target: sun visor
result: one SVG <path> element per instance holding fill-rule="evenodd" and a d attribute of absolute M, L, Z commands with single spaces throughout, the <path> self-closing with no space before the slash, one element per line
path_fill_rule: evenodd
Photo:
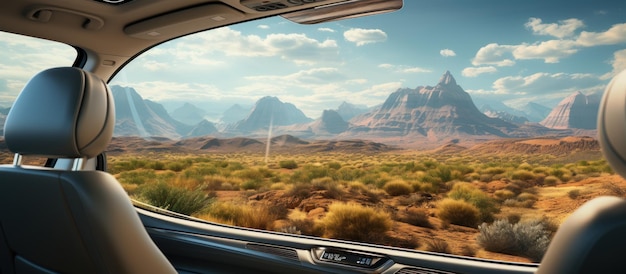
<path fill-rule="evenodd" d="M 182 33 L 191 33 L 216 27 L 236 22 L 244 17 L 243 13 L 228 6 L 220 4 L 208 4 L 203 6 L 187 9 L 161 15 L 135 23 L 131 24 L 124 28 L 124 32 L 128 35 L 136 38 L 145 39 L 165 39 L 178 36 Z"/>

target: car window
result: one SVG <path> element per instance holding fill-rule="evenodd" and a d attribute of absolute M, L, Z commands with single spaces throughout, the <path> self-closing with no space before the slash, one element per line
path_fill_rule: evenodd
<path fill-rule="evenodd" d="M 140 55 L 119 72 L 110 83 L 116 105 L 115 136 L 107 152 L 109 172 L 115 175 L 132 199 L 212 222 L 279 232 L 378 244 L 410 249 L 508 261 L 539 262 L 560 223 L 582 203 L 600 195 L 625 196 L 626 182 L 614 173 L 601 155 L 596 135 L 596 122 L 600 96 L 611 77 L 626 67 L 624 3 L 616 1 L 573 2 L 566 5 L 536 1 L 511 2 L 481 1 L 407 1 L 399 12 L 315 25 L 298 25 L 281 18 L 269 18 L 211 30 L 169 41 Z"/>
<path fill-rule="evenodd" d="M 3 137 L 4 121 L 15 99 L 28 80 L 38 72 L 47 68 L 62 66 L 71 66 L 76 58 L 77 54 L 76 50 L 72 47 L 64 44 L 50 41 L 3 32 L 0 32 L 0 164 L 12 163 L 13 159 L 13 154 L 9 153 L 3 141 Z M 25 157 L 25 163 L 41 163 L 46 160 L 38 159 L 34 157 Z"/>

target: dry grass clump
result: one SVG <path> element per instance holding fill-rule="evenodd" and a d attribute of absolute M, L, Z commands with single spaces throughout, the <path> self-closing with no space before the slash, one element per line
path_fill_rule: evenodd
<path fill-rule="evenodd" d="M 468 183 L 456 183 L 452 188 L 448 194 L 448 197 L 457 200 L 462 200 L 471 204 L 476 207 L 479 211 L 480 215 L 479 216 L 480 220 L 484 222 L 488 222 L 493 220 L 493 214 L 499 211 L 493 198 L 492 198 L 483 191 Z"/>
<path fill-rule="evenodd" d="M 403 180 L 399 179 L 398 179 L 387 182 L 383 187 L 383 188 L 389 195 L 394 196 L 408 195 L 409 194 L 413 191 L 413 187 Z"/>
<path fill-rule="evenodd" d="M 391 229 L 393 223 L 390 216 L 386 212 L 354 203 L 343 203 L 337 202 L 330 205 L 327 213 L 323 218 L 318 221 L 318 225 L 322 227 L 324 232 L 325 237 L 349 240 L 369 242 L 377 242 L 385 233 Z"/>
<path fill-rule="evenodd" d="M 216 202 L 208 208 L 206 213 L 198 216 L 198 218 L 204 219 L 221 223 L 244 227 L 270 230 L 274 230 L 274 223 L 278 218 L 277 214 L 271 210 L 271 206 L 228 203 L 222 202 Z"/>
<path fill-rule="evenodd" d="M 438 238 L 433 238 L 425 241 L 426 245 L 425 247 L 427 251 L 442 253 L 451 254 L 451 251 L 449 245 L 445 240 Z"/>
<path fill-rule="evenodd" d="M 475 228 L 478 223 L 480 219 L 480 213 L 478 209 L 473 205 L 463 200 L 458 200 L 447 198 L 437 204 L 438 213 L 438 217 L 443 221 L 447 223 L 459 225 L 469 227 Z"/>

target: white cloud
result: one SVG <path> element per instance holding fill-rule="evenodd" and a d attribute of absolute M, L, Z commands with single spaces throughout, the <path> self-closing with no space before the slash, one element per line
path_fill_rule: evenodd
<path fill-rule="evenodd" d="M 76 50 L 69 46 L 62 44 L 44 40 L 23 36 L 0 32 L 0 48 L 4 49 L 0 53 L 0 79 L 4 79 L 5 83 L 0 89 L 0 105 L 10 105 L 29 79 L 37 73 L 48 68 L 62 66 L 70 66 L 73 62 L 76 56 Z"/>
<path fill-rule="evenodd" d="M 351 79 L 346 81 L 346 84 L 351 84 L 349 85 L 356 84 L 365 84 L 369 81 L 366 79 L 361 78 L 357 79 Z"/>
<path fill-rule="evenodd" d="M 589 32 L 583 31 L 580 35 L 577 40 L 578 44 L 588 47 L 602 45 L 613 45 L 617 44 L 626 43 L 626 23 L 613 25 L 611 28 L 604 32 Z"/>
<path fill-rule="evenodd" d="M 482 74 L 487 73 L 493 73 L 498 72 L 496 68 L 492 66 L 488 66 L 484 67 L 468 67 L 464 69 L 463 68 L 462 74 L 463 76 L 468 77 L 476 77 Z"/>
<path fill-rule="evenodd" d="M 626 49 L 625 49 L 614 52 L 614 57 L 611 63 L 613 70 L 610 72 L 606 74 L 601 77 L 603 79 L 609 79 L 613 77 L 619 73 L 624 70 L 626 70 Z"/>
<path fill-rule="evenodd" d="M 429 73 L 433 71 L 424 68 L 416 67 L 408 67 L 406 68 L 401 68 L 400 67 L 399 72 L 406 73 Z"/>
<path fill-rule="evenodd" d="M 335 40 L 328 40 L 320 41 L 309 37 L 304 34 L 288 33 L 290 34 L 278 33 L 270 34 L 264 37 L 253 35 L 244 35 L 240 31 L 236 31 L 226 27 L 183 38 L 179 42 L 175 41 L 172 48 L 170 48 L 168 53 L 182 60 L 206 59 L 207 60 L 215 59 L 213 54 L 220 53 L 227 56 L 244 57 L 273 57 L 277 56 L 295 63 L 300 64 L 312 65 L 322 61 L 336 60 L 339 52 L 339 48 Z"/>
<path fill-rule="evenodd" d="M 456 54 L 453 50 L 447 49 L 443 49 L 441 50 L 440 51 L 440 55 L 446 57 L 452 57 L 456 56 Z"/>
<path fill-rule="evenodd" d="M 412 67 L 401 65 L 396 65 L 390 64 L 384 63 L 386 64 L 379 64 L 378 67 L 381 68 L 385 69 L 394 70 L 395 72 L 404 73 L 429 73 L 433 71 L 425 68 L 417 67 Z"/>
<path fill-rule="evenodd" d="M 355 43 L 358 46 L 362 46 L 371 43 L 384 42 L 387 38 L 387 34 L 383 31 L 379 29 L 368 29 L 354 28 L 344 32 L 344 38 L 348 41 Z"/>
<path fill-rule="evenodd" d="M 560 59 L 574 54 L 578 51 L 576 48 L 576 42 L 569 40 L 550 40 L 539 43 L 529 45 L 527 44 L 522 44 L 514 47 L 514 49 L 512 53 L 515 59 L 521 60 L 528 59 L 543 59 L 545 63 L 558 63 Z"/>
<path fill-rule="evenodd" d="M 603 82 L 599 77 L 591 74 L 545 73 L 537 73 L 527 76 L 509 76 L 497 79 L 492 86 L 495 92 L 499 94 L 537 94 L 560 93 L 570 93 L 578 90 L 582 90 L 599 85 Z"/>
<path fill-rule="evenodd" d="M 530 18 L 528 22 L 524 25 L 528 28 L 532 30 L 534 34 L 543 35 L 548 35 L 556 37 L 561 39 L 567 37 L 572 36 L 576 30 L 584 26 L 583 21 L 574 18 L 560 21 L 558 23 L 554 23 L 544 24 L 540 18 Z"/>
<path fill-rule="evenodd" d="M 268 29 L 271 28 L 267 25 L 258 25 L 257 28 L 262 29 Z"/>
<path fill-rule="evenodd" d="M 472 62 L 473 66 L 488 65 L 494 65 L 499 67 L 506 66 L 510 66 L 514 65 L 516 60 L 542 59 L 546 63 L 558 63 L 563 58 L 573 55 L 578 51 L 576 42 L 571 40 L 550 40 L 533 44 L 505 45 L 500 45 L 496 43 L 492 43 L 482 47 L 478 51 Z"/>
<path fill-rule="evenodd" d="M 511 66 L 516 63 L 511 59 L 513 58 L 512 53 L 516 46 L 504 45 L 500 45 L 496 43 L 491 43 L 479 49 L 476 55 L 472 61 L 473 66 L 487 65 L 506 66 Z"/>
<path fill-rule="evenodd" d="M 318 28 L 318 31 L 324 32 L 328 32 L 333 33 L 335 32 L 335 30 L 331 28 Z"/>

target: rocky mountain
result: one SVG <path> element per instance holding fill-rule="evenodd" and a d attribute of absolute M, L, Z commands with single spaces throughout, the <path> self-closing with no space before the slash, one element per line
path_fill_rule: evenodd
<path fill-rule="evenodd" d="M 195 125 L 186 135 L 186 137 L 196 137 L 214 134 L 219 132 L 218 131 L 218 130 L 214 124 L 207 120 L 202 120 L 202 121 Z"/>
<path fill-rule="evenodd" d="M 585 95 L 579 91 L 572 94 L 561 101 L 540 124 L 546 127 L 554 129 L 597 129 L 597 117 L 600 101 L 600 97 L 597 95 Z"/>
<path fill-rule="evenodd" d="M 366 113 L 369 110 L 367 106 L 363 105 L 358 105 L 349 103 L 345 101 L 344 100 L 338 107 L 336 111 L 341 117 L 344 121 L 348 121 L 354 117 L 358 115 Z"/>
<path fill-rule="evenodd" d="M 527 119 L 531 122 L 539 122 L 546 118 L 548 116 L 551 111 L 551 109 L 547 107 L 537 103 L 531 102 L 529 102 L 519 110 L 523 111 Z"/>
<path fill-rule="evenodd" d="M 191 130 L 191 126 L 182 123 L 171 118 L 163 106 L 157 103 L 148 100 L 144 100 L 133 88 L 114 85 L 111 88 L 115 103 L 116 123 L 114 134 L 116 136 L 164 137 L 175 139 L 185 135 Z"/>
<path fill-rule="evenodd" d="M 242 120 L 246 118 L 252 109 L 249 107 L 244 107 L 238 104 L 235 104 L 229 108 L 225 111 L 224 111 L 219 120 L 220 123 L 229 124 L 233 124 Z"/>
<path fill-rule="evenodd" d="M 321 117 L 310 124 L 312 131 L 317 134 L 339 134 L 347 130 L 349 126 L 349 123 L 345 121 L 342 117 L 337 111 L 333 110 L 324 110 Z"/>
<path fill-rule="evenodd" d="M 530 121 L 526 118 L 526 117 L 514 115 L 506 111 L 500 111 L 492 109 L 489 105 L 484 105 L 480 110 L 487 116 L 493 118 L 498 118 L 505 121 L 516 124 L 524 124 L 528 122 Z"/>
<path fill-rule="evenodd" d="M 237 132 L 250 133 L 260 129 L 268 129 L 271 123 L 275 126 L 281 126 L 305 123 L 313 121 L 291 103 L 284 103 L 276 97 L 267 96 L 258 100 L 252 110 L 246 118 L 236 123 L 231 129 Z"/>
<path fill-rule="evenodd" d="M 194 125 L 200 123 L 205 120 L 206 111 L 205 111 L 190 103 L 184 103 L 183 105 L 177 108 L 170 113 L 171 117 L 179 121 L 189 125 Z"/>
<path fill-rule="evenodd" d="M 487 117 L 476 108 L 469 94 L 458 85 L 450 72 L 446 71 L 436 86 L 421 86 L 414 89 L 404 88 L 392 93 L 378 110 L 352 118 L 351 123 L 359 127 L 356 131 L 372 131 L 389 136 L 418 135 L 431 137 L 431 139 L 439 139 L 462 135 L 472 135 L 507 136 L 505 131 L 517 128 L 517 126 L 499 119 Z"/>

